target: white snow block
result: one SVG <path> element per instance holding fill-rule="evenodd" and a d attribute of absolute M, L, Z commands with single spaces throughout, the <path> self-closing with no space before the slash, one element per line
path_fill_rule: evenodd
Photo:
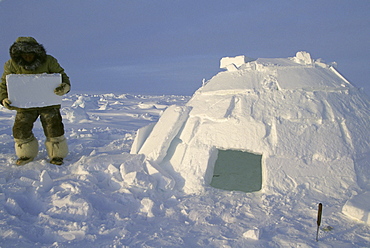
<path fill-rule="evenodd" d="M 347 203 L 343 206 L 342 211 L 344 214 L 357 220 L 365 222 L 366 224 L 370 225 L 370 192 L 367 192 L 362 194 L 354 196 L 346 202 Z"/>
<path fill-rule="evenodd" d="M 178 133 L 181 128 L 188 117 L 191 107 L 183 106 L 179 106 L 173 105 L 167 108 L 159 120 L 156 124 L 146 140 L 138 153 L 146 155 L 147 159 L 156 163 L 160 163 L 167 154 L 168 149 L 172 141 Z"/>
<path fill-rule="evenodd" d="M 130 152 L 130 154 L 138 154 L 139 151 L 149 135 L 153 129 L 156 123 L 152 123 L 148 125 L 137 130 L 136 136 L 132 145 Z"/>
<path fill-rule="evenodd" d="M 225 57 L 220 60 L 220 68 L 222 69 L 226 69 L 230 71 L 237 70 L 237 68 L 246 63 L 246 57 L 243 55 L 239 56 L 233 57 Z"/>
<path fill-rule="evenodd" d="M 260 230 L 256 228 L 249 230 L 243 233 L 243 237 L 247 239 L 258 240 L 259 240 L 260 236 Z"/>
<path fill-rule="evenodd" d="M 306 65 L 312 65 L 313 63 L 313 59 L 312 61 L 310 53 L 303 51 L 299 51 L 301 52 L 297 52 L 295 58 L 294 56 L 294 61 L 301 64 Z"/>
<path fill-rule="evenodd" d="M 11 105 L 15 107 L 22 108 L 45 107 L 45 106 L 60 105 L 62 102 L 62 96 L 59 96 L 54 93 L 54 89 L 60 85 L 62 81 L 61 74 L 11 74 L 6 76 L 8 95 L 9 99 L 12 103 Z"/>

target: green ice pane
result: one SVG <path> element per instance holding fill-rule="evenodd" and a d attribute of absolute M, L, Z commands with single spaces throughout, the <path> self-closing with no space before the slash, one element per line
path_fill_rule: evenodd
<path fill-rule="evenodd" d="M 218 157 L 216 161 L 214 171 L 214 175 L 210 185 L 213 187 L 226 190 L 231 190 L 247 192 L 253 192 L 261 190 L 262 186 L 262 167 L 261 163 L 262 159 L 262 155 L 258 155 L 251 153 L 241 151 L 229 150 L 218 150 Z"/>

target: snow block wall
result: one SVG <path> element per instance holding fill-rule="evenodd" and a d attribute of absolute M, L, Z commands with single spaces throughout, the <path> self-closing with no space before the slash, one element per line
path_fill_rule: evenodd
<path fill-rule="evenodd" d="M 304 187 L 329 197 L 349 198 L 354 189 L 370 189 L 369 161 L 363 158 L 370 155 L 370 138 L 368 134 L 370 125 L 370 103 L 369 98 L 348 82 L 336 69 L 320 60 L 313 60 L 307 52 L 298 52 L 294 58 L 260 58 L 249 62 L 244 57 L 221 59 L 221 66 L 227 70 L 219 73 L 197 90 L 184 109 L 173 111 L 179 107 L 173 107 L 165 112 L 137 153 L 146 155 L 148 160 L 155 160 L 176 182 L 175 187 L 188 193 L 199 193 L 209 186 L 214 176 L 214 168 L 220 150 L 243 151 L 261 156 L 262 178 L 261 190 L 268 193 L 276 191 L 283 192 L 291 191 L 298 187 Z M 233 69 L 229 69 L 230 64 L 234 64 Z"/>

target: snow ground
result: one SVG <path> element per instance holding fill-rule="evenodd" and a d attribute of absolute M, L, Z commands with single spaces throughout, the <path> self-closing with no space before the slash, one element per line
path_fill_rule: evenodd
<path fill-rule="evenodd" d="M 259 192 L 254 193 L 230 192 L 207 187 L 205 193 L 198 195 L 187 195 L 177 191 L 164 190 L 160 185 L 162 179 L 157 175 L 151 175 L 146 169 L 142 155 L 133 155 L 129 153 L 137 129 L 157 121 L 164 109 L 173 104 L 184 105 L 190 98 L 186 96 L 157 96 L 100 94 L 94 95 L 71 94 L 64 98 L 62 111 L 70 152 L 63 166 L 59 167 L 48 163 L 44 146 L 44 138 L 41 126 L 38 122 L 34 129 L 35 135 L 39 140 L 40 152 L 36 160 L 22 167 L 14 166 L 15 158 L 11 129 L 15 113 L 0 107 L 0 150 L 0 247 L 302 247 L 370 247 L 370 226 L 351 219 L 342 213 L 341 209 L 347 199 L 340 200 L 328 197 L 323 204 L 323 214 L 318 243 L 315 239 L 317 208 L 319 202 L 307 187 L 298 187 L 288 192 L 277 192 L 270 194 Z"/>

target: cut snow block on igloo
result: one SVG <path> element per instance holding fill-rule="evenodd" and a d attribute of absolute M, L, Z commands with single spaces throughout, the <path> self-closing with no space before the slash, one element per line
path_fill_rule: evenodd
<path fill-rule="evenodd" d="M 177 106 L 173 105 L 165 110 L 157 124 L 142 128 L 138 131 L 138 135 L 134 142 L 135 146 L 135 150 L 140 152 L 133 152 L 133 147 L 131 150 L 132 153 L 140 153 L 145 154 L 148 160 L 157 164 L 161 163 L 165 156 L 166 156 L 172 141 L 179 131 L 186 119 L 190 108 L 185 106 Z"/>
<path fill-rule="evenodd" d="M 351 199 L 349 199 L 343 207 L 342 212 L 348 216 L 351 217 L 356 220 L 364 222 L 369 225 L 370 225 L 370 192 L 365 192 L 365 193 L 358 195 L 353 196 Z"/>
<path fill-rule="evenodd" d="M 220 60 L 220 67 L 221 69 L 225 69 L 229 71 L 237 71 L 239 67 L 243 65 L 248 62 L 255 60 L 256 59 L 249 58 L 243 55 L 239 55 L 241 56 L 231 57 L 225 57 Z"/>
<path fill-rule="evenodd" d="M 370 137 L 368 133 L 370 122 L 370 102 L 368 97 L 356 88 L 335 69 L 319 60 L 313 60 L 307 52 L 298 52 L 294 58 L 261 58 L 251 61 L 240 62 L 234 71 L 221 71 L 198 89 L 184 107 L 171 107 L 165 112 L 146 139 L 141 138 L 142 146 L 140 150 L 136 148 L 131 152 L 145 155 L 148 160 L 153 160 L 176 181 L 176 188 L 187 193 L 201 193 L 208 187 L 249 192 L 294 192 L 300 186 L 322 195 L 340 198 L 350 195 L 352 190 L 370 188 L 370 175 L 358 175 L 358 171 L 369 174 L 364 162 L 360 159 L 370 153 Z"/>

